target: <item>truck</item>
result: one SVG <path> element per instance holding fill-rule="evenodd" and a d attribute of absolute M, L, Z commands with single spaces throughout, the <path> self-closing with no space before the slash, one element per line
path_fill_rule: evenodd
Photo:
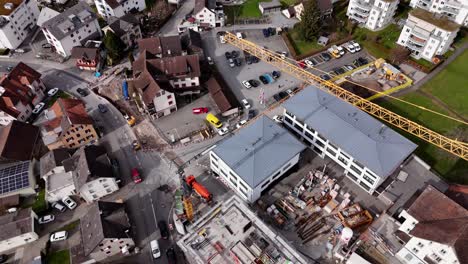
<path fill-rule="evenodd" d="M 129 100 L 130 99 L 129 96 L 128 88 L 128 84 L 126 80 L 124 80 L 122 85 L 122 89 L 123 95 L 125 100 Z"/>
<path fill-rule="evenodd" d="M 197 182 L 194 176 L 192 175 L 191 175 L 187 177 L 186 176 L 185 180 L 188 186 L 189 186 L 199 195 L 208 203 L 212 200 L 212 195 L 204 186 Z"/>

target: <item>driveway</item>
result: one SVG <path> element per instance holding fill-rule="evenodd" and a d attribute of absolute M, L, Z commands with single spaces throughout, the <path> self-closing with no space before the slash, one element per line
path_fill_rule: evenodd
<path fill-rule="evenodd" d="M 177 27 L 180 23 L 185 17 L 185 16 L 193 11 L 195 3 L 195 0 L 186 0 L 181 3 L 181 5 L 173 15 L 165 24 L 159 31 L 159 34 L 164 36 L 165 35 L 177 35 L 178 33 Z"/>

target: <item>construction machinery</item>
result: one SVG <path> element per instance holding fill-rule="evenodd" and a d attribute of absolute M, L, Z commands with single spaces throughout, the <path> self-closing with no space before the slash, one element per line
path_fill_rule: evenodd
<path fill-rule="evenodd" d="M 208 203 L 212 200 L 212 195 L 204 186 L 197 182 L 194 176 L 192 175 L 186 177 L 185 180 L 188 186 L 189 186 Z"/>
<path fill-rule="evenodd" d="M 468 145 L 467 143 L 451 139 L 390 111 L 378 105 L 350 92 L 335 84 L 329 81 L 324 80 L 317 76 L 297 66 L 296 62 L 292 63 L 288 59 L 284 59 L 276 53 L 263 48 L 252 42 L 243 39 L 239 39 L 232 33 L 226 31 L 224 38 L 226 42 L 282 70 L 303 81 L 331 94 L 352 105 L 400 129 L 432 144 L 468 161 Z"/>

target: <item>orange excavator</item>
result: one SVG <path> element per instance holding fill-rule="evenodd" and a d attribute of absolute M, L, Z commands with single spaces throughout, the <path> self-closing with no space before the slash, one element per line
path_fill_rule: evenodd
<path fill-rule="evenodd" d="M 195 177 L 192 175 L 191 175 L 187 177 L 186 176 L 185 180 L 188 186 L 189 186 L 208 203 L 211 202 L 212 198 L 212 194 L 202 185 L 196 181 Z"/>

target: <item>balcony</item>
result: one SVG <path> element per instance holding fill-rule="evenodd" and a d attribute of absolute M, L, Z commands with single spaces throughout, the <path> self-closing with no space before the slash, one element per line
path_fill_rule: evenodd
<path fill-rule="evenodd" d="M 358 1 L 354 1 L 356 2 L 352 2 L 351 7 L 351 8 L 356 7 L 358 7 L 363 10 L 366 11 L 370 12 L 370 11 L 372 8 L 372 6 L 366 3 Z"/>
<path fill-rule="evenodd" d="M 413 43 L 416 43 L 422 45 L 426 45 L 424 44 L 428 41 L 426 39 L 418 37 L 412 34 L 411 34 L 409 38 Z"/>
<path fill-rule="evenodd" d="M 354 13 L 352 14 L 350 14 L 350 18 L 355 20 L 360 23 L 366 23 L 367 21 L 367 17 L 363 17 L 358 14 Z"/>
<path fill-rule="evenodd" d="M 454 15 L 458 15 L 458 14 L 460 10 L 456 8 L 448 6 L 445 6 L 441 8 L 441 12 L 444 13 Z"/>
<path fill-rule="evenodd" d="M 361 7 L 356 6 L 352 8 L 351 9 L 358 14 L 363 17 L 366 17 L 367 18 L 370 12 L 369 10 L 365 10 L 360 8 Z"/>
<path fill-rule="evenodd" d="M 407 47 L 412 50 L 415 51 L 419 51 L 419 52 L 423 50 L 424 46 L 425 45 L 421 45 L 417 43 L 415 43 L 409 38 L 407 42 L 406 48 Z"/>

